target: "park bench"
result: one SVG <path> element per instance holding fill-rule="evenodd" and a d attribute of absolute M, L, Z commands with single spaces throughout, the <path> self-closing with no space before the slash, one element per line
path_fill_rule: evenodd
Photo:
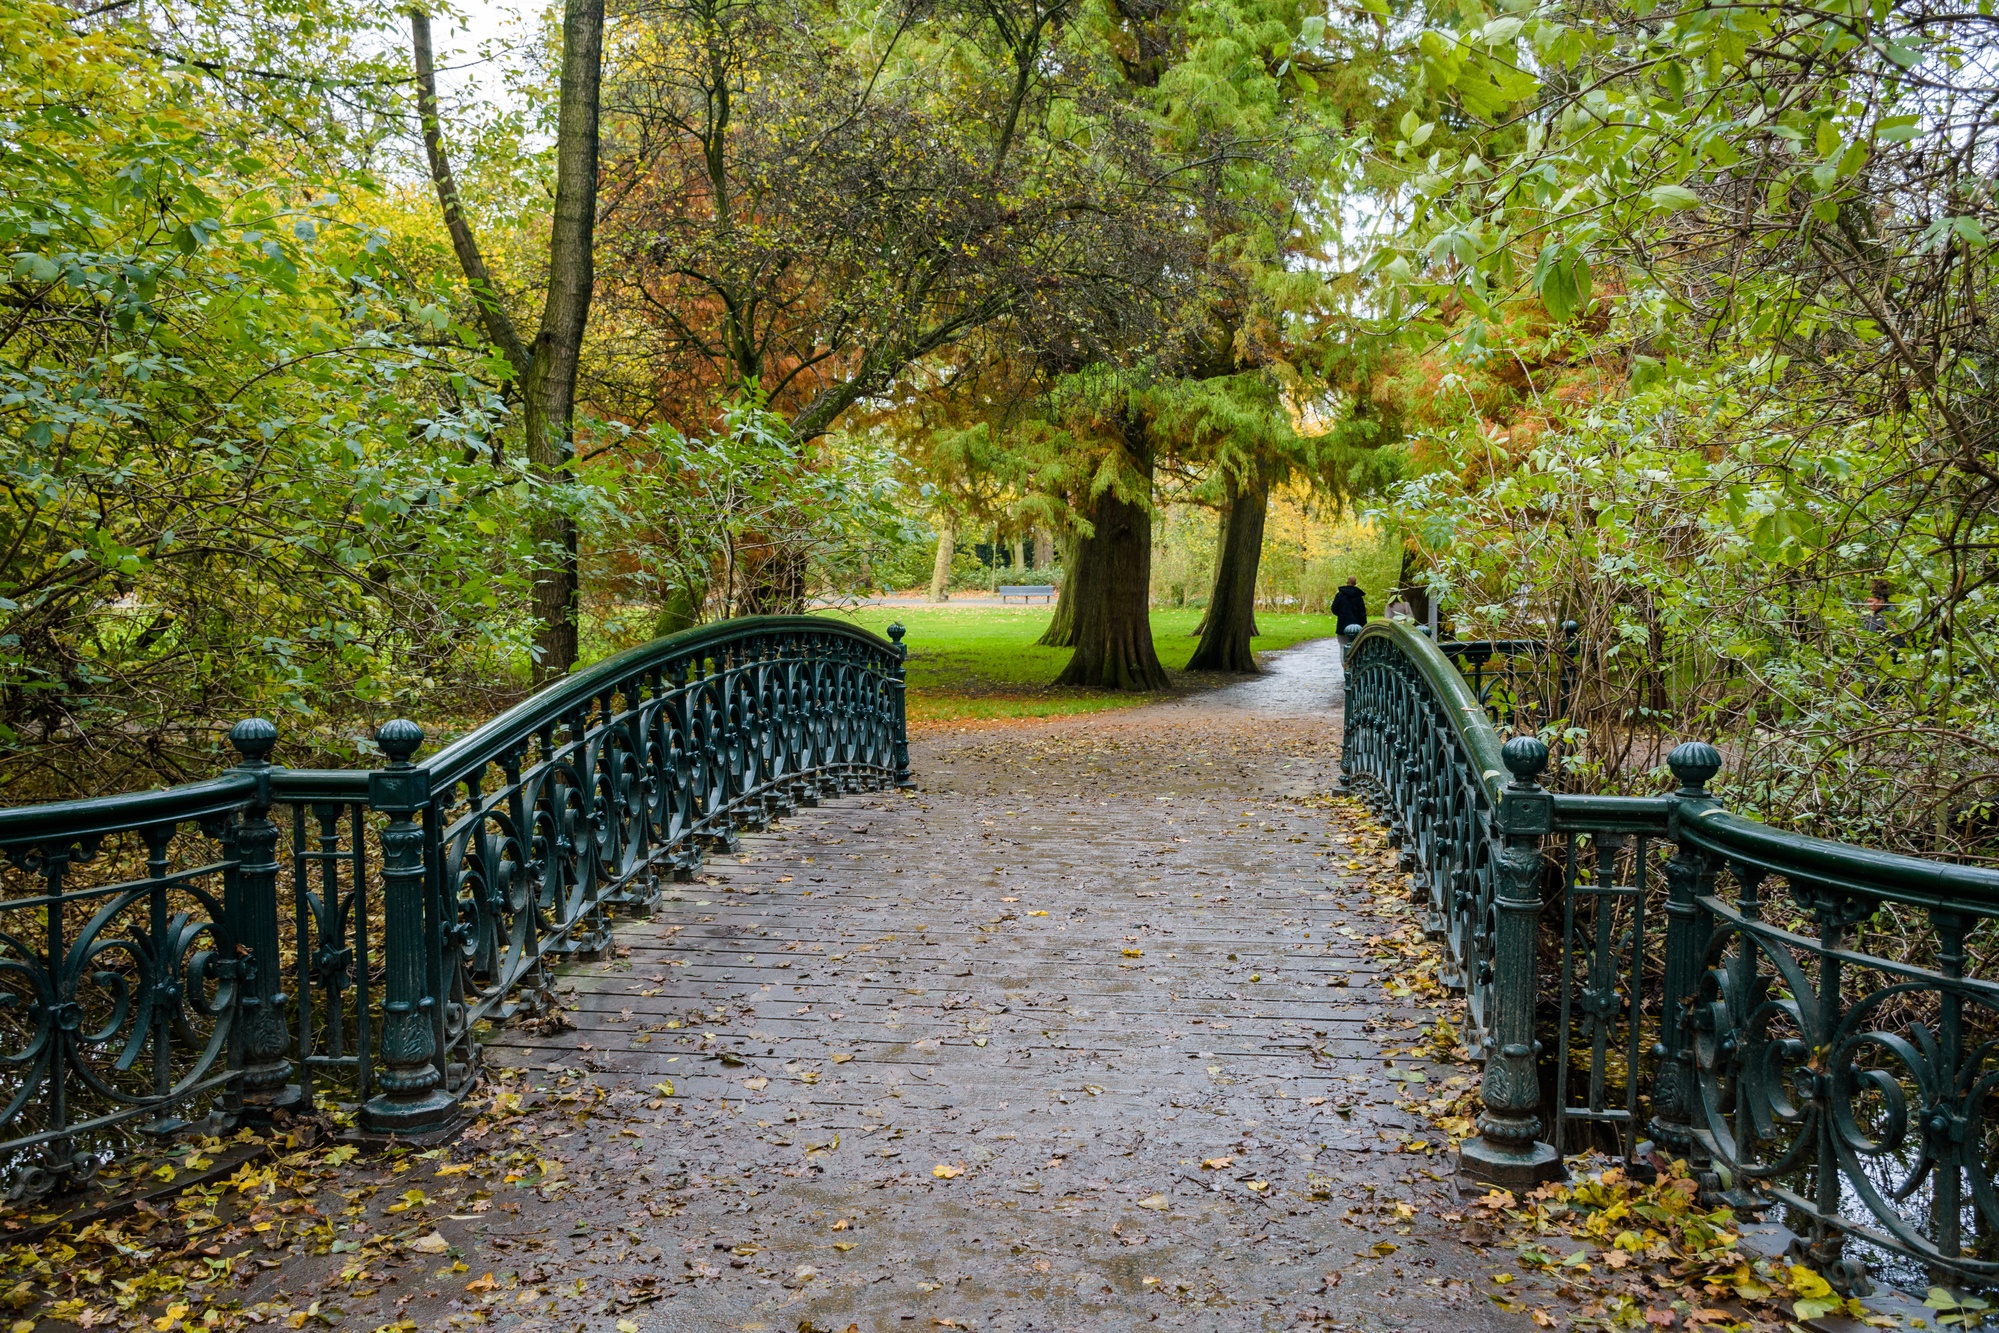
<path fill-rule="evenodd" d="M 1036 597 L 1052 602 L 1057 590 L 1053 585 L 1027 585 L 1025 586 L 1004 586 L 997 589 L 1004 605 L 1011 597 L 1019 596 L 1025 603 Z"/>

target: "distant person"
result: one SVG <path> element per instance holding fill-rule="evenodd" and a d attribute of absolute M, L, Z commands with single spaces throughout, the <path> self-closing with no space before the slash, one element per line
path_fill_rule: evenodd
<path fill-rule="evenodd" d="M 1892 590 L 1886 579 L 1874 579 L 1871 584 L 1861 620 L 1862 632 L 1880 635 L 1886 640 L 1891 661 L 1899 662 L 1899 650 L 1907 645 L 1907 635 L 1893 630 L 1890 619 L 1895 610 L 1891 597 Z"/>
<path fill-rule="evenodd" d="M 1890 588 L 1885 580 L 1876 579 L 1871 584 L 1861 622 L 1864 631 L 1885 635 L 1889 630 L 1888 615 L 1893 608 L 1889 596 Z"/>
<path fill-rule="evenodd" d="M 1396 590 L 1384 613 L 1390 620 L 1414 621 L 1416 617 L 1413 608 L 1401 590 Z"/>
<path fill-rule="evenodd" d="M 1351 626 L 1363 626 L 1368 617 L 1363 590 L 1358 585 L 1357 578 L 1351 577 L 1336 591 L 1331 608 L 1339 632 L 1344 633 Z"/>

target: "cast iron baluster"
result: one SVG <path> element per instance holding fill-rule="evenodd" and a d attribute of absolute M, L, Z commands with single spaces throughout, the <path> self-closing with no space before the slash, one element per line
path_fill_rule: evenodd
<path fill-rule="evenodd" d="M 1665 869 L 1668 896 L 1666 906 L 1667 923 L 1659 1041 L 1653 1051 L 1658 1060 L 1650 1134 L 1669 1156 L 1685 1159 L 1694 1153 L 1692 1126 L 1696 1097 L 1694 1059 L 1687 1010 L 1697 992 L 1710 930 L 1699 899 L 1711 893 L 1714 874 L 1709 858 L 1678 835 L 1682 824 L 1697 813 L 1717 804 L 1704 785 L 1719 772 L 1722 760 L 1718 750 L 1702 741 L 1680 743 L 1668 756 L 1668 764 L 1681 786 L 1674 795 L 1670 828 L 1678 846 Z"/>
<path fill-rule="evenodd" d="M 1590 1016 L 1592 1035 L 1589 1111 L 1600 1118 L 1607 1107 L 1607 1067 L 1610 1038 L 1616 1016 L 1621 1008 L 1615 967 L 1613 930 L 1617 897 L 1616 863 L 1626 841 L 1622 834 L 1605 833 L 1597 835 L 1594 938 L 1589 968 L 1589 989 L 1584 998 L 1584 1008 Z"/>
<path fill-rule="evenodd" d="M 62 1133 L 70 1124 L 67 1076 L 72 1036 L 81 1027 L 81 1010 L 65 966 L 67 947 L 64 886 L 74 847 L 66 841 L 43 844 L 43 865 L 48 902 L 45 911 L 46 937 L 43 973 L 50 982 L 52 1006 L 31 1013 L 47 1046 L 46 1086 L 49 1090 L 49 1116 L 45 1129 L 59 1133 L 42 1147 L 38 1162 L 23 1163 L 17 1170 L 9 1192 L 14 1197 L 37 1197 L 66 1187 L 81 1168 L 73 1139 Z"/>
<path fill-rule="evenodd" d="M 312 901 L 310 844 L 308 840 L 306 807 L 295 803 L 292 808 L 292 885 L 296 997 L 294 1042 L 298 1058 L 298 1107 L 307 1114 L 313 1110 L 312 1062 L 315 1046 L 313 1027 L 314 1011 L 314 952 L 312 947 L 314 919 L 320 920 L 323 935 L 324 911 L 315 912 Z M 337 1030 L 337 1009 L 332 1009 L 329 1018 L 329 1031 Z"/>
<path fill-rule="evenodd" d="M 286 996 L 281 988 L 284 974 L 280 950 L 277 892 L 279 830 L 270 817 L 270 755 L 278 734 L 268 720 L 253 717 L 235 724 L 228 738 L 241 757 L 238 770 L 258 776 L 258 790 L 236 829 L 239 865 L 231 883 L 236 897 L 229 910 L 243 962 L 240 1024 L 235 1032 L 243 1074 L 240 1086 L 245 1111 L 260 1117 L 284 1100 L 292 1065 L 287 1056 Z"/>
<path fill-rule="evenodd" d="M 1965 940 L 1973 921 L 1962 914 L 1942 909 L 1931 909 L 1928 916 L 1939 937 L 1937 965 L 1949 984 L 1941 988 L 1937 1063 L 1933 1082 L 1935 1102 L 1921 1112 L 1925 1149 L 1933 1160 L 1932 1226 L 1934 1243 L 1942 1256 L 1953 1260 L 1963 1255 L 1962 1218 L 1962 1179 L 1968 1121 L 1960 1072 L 1963 1059 L 1963 998 L 1958 986 L 1966 960 Z M 1950 1281 L 1948 1270 L 1933 1271 L 1932 1280 Z"/>
<path fill-rule="evenodd" d="M 356 996 L 355 1021 L 355 1043 L 358 1072 L 357 1097 L 364 1103 L 372 1096 L 375 1076 L 373 1061 L 373 1017 L 368 939 L 368 879 L 366 861 L 366 822 L 363 803 L 349 807 L 352 893 L 351 923 L 354 984 Z"/>
<path fill-rule="evenodd" d="M 1500 801 L 1496 823 L 1505 843 L 1499 854 L 1498 920 L 1490 1027 L 1495 1045 L 1485 1064 L 1479 1092 L 1484 1109 L 1478 1120 L 1479 1136 L 1461 1146 L 1461 1167 L 1470 1178 L 1507 1189 L 1530 1188 L 1565 1175 L 1559 1149 L 1538 1139 L 1543 1127 L 1537 1113 L 1540 1101 L 1534 1021 L 1542 868 L 1540 840 L 1552 827 L 1552 801 L 1536 780 L 1548 761 L 1548 748 L 1534 736 L 1509 739 L 1501 753 L 1512 778 Z"/>
<path fill-rule="evenodd" d="M 173 1077 L 171 1068 L 173 1021 L 181 996 L 166 883 L 169 867 L 168 852 L 177 826 L 164 823 L 144 830 L 147 852 L 152 965 L 150 981 L 153 1022 L 153 1096 L 164 1099 L 172 1089 Z M 155 1134 L 170 1133 L 184 1127 L 186 1122 L 164 1114 L 147 1127 Z"/>
<path fill-rule="evenodd" d="M 1634 874 L 1631 888 L 1632 918 L 1628 975 L 1625 1101 L 1625 1156 L 1628 1163 L 1636 1157 L 1639 1132 L 1639 1105 L 1641 1069 L 1647 898 L 1647 864 L 1651 849 L 1649 840 L 1641 835 L 1636 840 L 1633 861 Z"/>
<path fill-rule="evenodd" d="M 906 667 L 907 650 L 903 642 L 907 630 L 899 623 L 893 623 L 887 627 L 887 633 L 894 646 L 894 660 L 890 676 L 890 684 L 893 718 L 895 785 L 899 788 L 911 788 L 915 785 L 911 776 L 906 729 Z"/>
<path fill-rule="evenodd" d="M 1841 1176 L 1833 1111 L 1833 1073 L 1830 1064 L 1835 1052 L 1828 1047 L 1813 1053 L 1812 1099 L 1816 1104 L 1817 1163 L 1816 1168 L 1816 1209 L 1807 1253 L 1815 1266 L 1824 1268 L 1841 1262 L 1844 1246 L 1844 1234 L 1828 1225 L 1828 1220 L 1838 1217 L 1841 1199 Z M 1840 956 L 1845 928 L 1850 924 L 1850 902 L 1830 885 L 1813 885 L 1810 895 L 1819 927 L 1818 1028 L 1822 1041 L 1829 1043 L 1842 1018 L 1842 961 Z M 1798 877 L 1791 878 L 1794 892 L 1803 887 Z"/>
<path fill-rule="evenodd" d="M 347 1058 L 346 1026 L 343 995 L 355 962 L 355 951 L 345 938 L 348 912 L 358 910 L 360 877 L 356 874 L 354 896 L 343 906 L 340 883 L 341 823 L 348 809 L 332 802 L 315 802 L 311 810 L 319 828 L 317 857 L 320 883 L 318 912 L 313 914 L 316 925 L 317 948 L 309 955 L 323 995 L 329 1057 L 337 1061 Z M 302 968 L 308 960 L 305 932 L 301 928 L 298 946 Z M 310 885 L 307 873 L 302 867 L 298 877 L 300 885 Z M 305 828 L 301 806 L 300 835 L 303 840 Z M 305 893 L 300 895 L 302 905 L 308 902 Z M 302 1005 L 302 1021 L 308 1008 Z"/>
<path fill-rule="evenodd" d="M 441 1090 L 432 1013 L 437 1000 L 425 990 L 429 973 L 425 925 L 425 830 L 415 816 L 429 806 L 429 774 L 409 761 L 424 740 L 424 733 L 415 723 L 400 718 L 382 726 L 375 738 L 390 764 L 370 774 L 370 804 L 389 818 L 381 834 L 387 977 L 381 1045 L 380 1094 L 365 1103 L 365 1124 L 372 1130 L 396 1132 L 422 1131 L 442 1126 L 453 1113 L 453 1100 Z"/>

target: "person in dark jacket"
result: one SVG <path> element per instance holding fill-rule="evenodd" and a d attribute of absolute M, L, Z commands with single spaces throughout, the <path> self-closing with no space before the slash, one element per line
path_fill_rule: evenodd
<path fill-rule="evenodd" d="M 1343 586 L 1336 591 L 1331 609 L 1340 632 L 1345 632 L 1349 626 L 1364 625 L 1368 617 L 1364 594 L 1355 577 L 1350 577 Z"/>

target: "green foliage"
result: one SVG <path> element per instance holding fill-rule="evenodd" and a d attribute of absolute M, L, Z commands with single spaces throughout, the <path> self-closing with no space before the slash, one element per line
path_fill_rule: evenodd
<path fill-rule="evenodd" d="M 0 721 L 11 755 L 3 777 L 55 788 L 139 773 L 179 775 L 233 717 L 271 711 L 300 748 L 352 749 L 354 705 L 381 705 L 429 685 L 453 659 L 511 654 L 517 632 L 501 608 L 514 583 L 504 561 L 522 495 L 505 464 L 489 461 L 486 441 L 502 409 L 468 357 L 455 362 L 430 346 L 450 318 L 388 261 L 385 239 L 356 205 L 365 181 L 319 174 L 248 124 L 198 78 L 167 68 L 138 27 L 85 28 L 56 6 L 5 0 L 0 18 L 0 241 L 8 267 L 0 365 Z"/>
<path fill-rule="evenodd" d="M 874 561 L 901 556 L 922 539 L 922 531 L 903 516 L 906 503 L 890 454 L 871 434 L 844 435 L 809 445 L 798 443 L 785 421 L 753 403 L 728 408 L 718 430 L 693 436 L 665 423 L 599 451 L 606 459 L 582 489 L 587 543 L 594 566 L 592 591 L 623 619 L 605 622 L 610 648 L 654 637 L 660 613 L 679 601 L 697 621 L 767 611 L 778 578 L 796 581 L 780 593 L 789 606 L 866 589 L 878 582 Z"/>
<path fill-rule="evenodd" d="M 1426 350 L 1430 393 L 1393 506 L 1462 632 L 1541 634 L 1574 617 L 1588 646 L 1571 762 L 1591 781 L 1650 787 L 1671 740 L 1694 733 L 1720 739 L 1737 805 L 1809 830 L 1930 853 L 1999 856 L 1999 742 L 1988 707 L 1999 678 L 1992 600 L 1999 546 L 1999 401 L 1989 372 L 1995 289 L 1989 242 L 1999 211 L 1983 168 L 1995 131 L 1970 109 L 1993 97 L 1993 14 L 1910 1 L 1662 8 L 1634 0 L 1584 13 L 1562 4 L 1438 7 L 1420 41 L 1422 105 L 1376 146 L 1376 170 L 1401 173 L 1412 222 L 1366 265 L 1387 330 Z"/>

